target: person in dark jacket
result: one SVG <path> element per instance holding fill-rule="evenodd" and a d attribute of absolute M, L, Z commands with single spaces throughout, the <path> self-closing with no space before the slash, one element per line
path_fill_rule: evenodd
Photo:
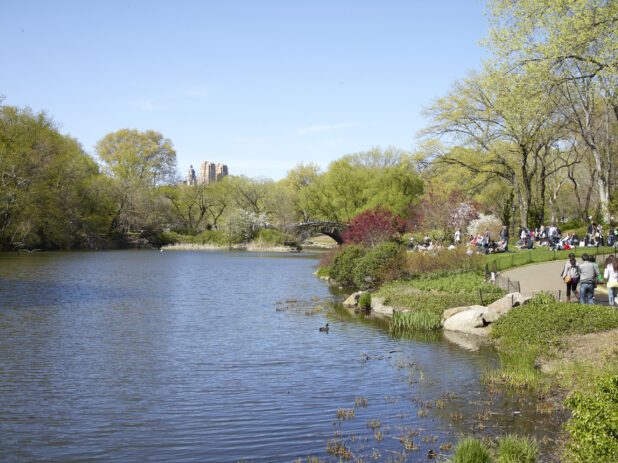
<path fill-rule="evenodd" d="M 588 254 L 584 253 L 582 256 L 582 262 L 579 266 L 580 272 L 580 303 L 584 304 L 586 303 L 591 305 L 594 304 L 594 290 L 599 276 L 599 272 L 596 266 L 591 261 L 590 263 Z"/>

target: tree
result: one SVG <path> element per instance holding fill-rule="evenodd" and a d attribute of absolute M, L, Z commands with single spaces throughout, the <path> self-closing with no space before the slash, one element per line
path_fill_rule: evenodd
<path fill-rule="evenodd" d="M 339 222 L 348 222 L 359 213 L 380 205 L 396 215 L 403 214 L 408 206 L 422 193 L 423 183 L 407 153 L 392 148 L 383 151 L 378 149 L 346 156 L 331 163 L 327 171 L 317 177 L 307 186 L 300 190 L 300 207 L 313 219 L 329 220 Z"/>
<path fill-rule="evenodd" d="M 432 119 L 429 127 L 423 131 L 422 135 L 443 138 L 454 147 L 450 150 L 436 155 L 438 162 L 464 167 L 473 173 L 499 177 L 512 186 L 520 208 L 521 223 L 526 224 L 536 182 L 544 184 L 548 176 L 575 163 L 575 159 L 564 157 L 552 147 L 559 141 L 563 124 L 546 93 L 539 88 L 540 84 L 529 76 L 514 73 L 508 74 L 498 69 L 488 68 L 484 74 L 474 73 L 462 82 L 457 82 L 447 96 L 439 99 L 424 112 Z"/>
<path fill-rule="evenodd" d="M 452 234 L 458 228 L 465 228 L 471 220 L 478 218 L 478 204 L 468 200 L 460 191 L 456 190 L 447 191 L 441 188 L 430 185 L 427 192 L 421 199 L 418 204 L 411 208 L 410 217 L 407 222 L 410 229 L 435 234 L 434 239 L 442 241 Z"/>
<path fill-rule="evenodd" d="M 104 163 L 106 170 L 115 182 L 117 201 L 117 210 L 112 225 L 113 230 L 118 228 L 128 231 L 140 228 L 154 222 L 152 211 L 156 210 L 156 187 L 173 181 L 176 165 L 176 154 L 169 139 L 164 138 L 160 133 L 151 130 L 143 132 L 137 130 L 123 129 L 116 132 L 108 134 L 98 142 L 95 148 L 98 156 Z"/>
<path fill-rule="evenodd" d="M 0 248 L 6 249 L 25 248 L 71 248 L 83 246 L 96 247 L 109 226 L 111 206 L 108 184 L 93 159 L 85 153 L 79 143 L 70 137 L 61 135 L 53 121 L 44 113 L 34 114 L 31 110 L 8 106 L 0 106 Z"/>
<path fill-rule="evenodd" d="M 618 36 L 615 31 L 618 27 L 618 3 L 613 0 L 529 0 L 521 3 L 505 0 L 490 0 L 488 4 L 492 25 L 486 44 L 495 56 L 494 62 L 507 72 L 535 75 L 538 82 L 551 87 L 560 97 L 559 107 L 570 122 L 569 127 L 588 147 L 593 158 L 601 212 L 605 221 L 609 220 L 609 205 L 615 186 L 616 131 L 618 118 Z"/>

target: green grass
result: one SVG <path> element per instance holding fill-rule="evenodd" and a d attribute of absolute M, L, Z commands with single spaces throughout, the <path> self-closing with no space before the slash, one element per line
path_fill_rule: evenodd
<path fill-rule="evenodd" d="M 507 316 L 502 317 L 494 324 L 491 336 L 498 342 L 496 344 L 502 367 L 486 376 L 484 380 L 501 382 L 514 387 L 536 390 L 549 388 L 548 380 L 535 367 L 534 363 L 539 355 L 549 356 L 560 344 L 560 338 L 567 335 L 592 333 L 618 327 L 618 311 L 608 307 L 565 303 L 559 303 L 550 295 L 541 293 L 533 298 L 529 303 L 512 309 Z"/>
<path fill-rule="evenodd" d="M 491 463 L 492 461 L 490 453 L 480 440 L 472 437 L 467 437 L 461 440 L 460 440 L 453 454 L 452 463 Z"/>
<path fill-rule="evenodd" d="M 489 304 L 503 296 L 505 292 L 501 289 L 492 285 L 484 283 L 482 275 L 475 272 L 457 273 L 446 276 L 435 277 L 428 275 L 412 280 L 403 280 L 393 281 L 383 285 L 375 295 L 383 298 L 386 305 L 409 309 L 414 311 L 423 310 L 431 311 L 440 317 L 444 310 L 454 307 L 468 305 Z"/>
<path fill-rule="evenodd" d="M 535 463 L 538 451 L 538 444 L 534 439 L 526 437 L 520 437 L 513 435 L 507 435 L 498 439 L 498 447 L 496 453 L 496 463 Z"/>
<path fill-rule="evenodd" d="M 420 310 L 405 312 L 395 311 L 390 326 L 390 332 L 396 334 L 416 330 L 429 331 L 441 328 L 441 317 L 428 310 Z"/>
<path fill-rule="evenodd" d="M 592 255 L 606 255 L 615 253 L 615 248 L 607 247 L 579 247 L 573 250 L 551 251 L 546 248 L 539 248 L 531 250 L 519 250 L 511 253 L 501 254 L 491 254 L 486 256 L 487 262 L 487 270 L 490 272 L 498 272 L 509 268 L 516 267 L 533 263 L 538 263 L 556 260 L 567 260 L 569 253 L 573 253 L 578 257 L 585 253 Z"/>

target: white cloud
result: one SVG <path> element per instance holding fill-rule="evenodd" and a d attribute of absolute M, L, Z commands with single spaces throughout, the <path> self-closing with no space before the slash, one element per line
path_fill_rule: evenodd
<path fill-rule="evenodd" d="M 357 127 L 361 124 L 354 122 L 346 123 L 330 125 L 318 125 L 302 128 L 296 131 L 297 135 L 303 135 L 320 132 L 326 132 L 333 131 L 346 128 Z"/>

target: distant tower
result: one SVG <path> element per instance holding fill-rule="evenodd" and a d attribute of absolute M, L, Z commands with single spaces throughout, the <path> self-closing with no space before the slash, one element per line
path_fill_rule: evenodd
<path fill-rule="evenodd" d="M 197 184 L 197 181 L 195 171 L 192 165 L 190 165 L 186 179 L 186 184 L 190 186 L 193 186 Z"/>
<path fill-rule="evenodd" d="M 216 164 L 216 181 L 219 181 L 223 179 L 223 177 L 227 176 L 228 174 L 228 169 L 227 165 L 223 164 Z"/>
<path fill-rule="evenodd" d="M 208 185 L 216 181 L 216 167 L 214 163 L 210 162 L 203 162 L 200 167 L 200 174 L 198 180 L 198 185 Z"/>

